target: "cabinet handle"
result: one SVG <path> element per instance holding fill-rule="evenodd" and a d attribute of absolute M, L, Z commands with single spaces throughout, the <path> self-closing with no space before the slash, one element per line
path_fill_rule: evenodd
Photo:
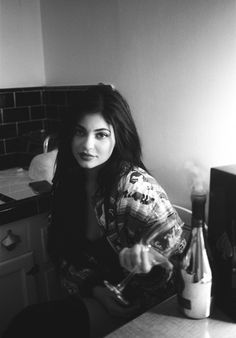
<path fill-rule="evenodd" d="M 11 229 L 10 228 L 7 232 L 7 234 L 1 241 L 1 245 L 6 248 L 6 249 L 10 251 L 14 249 L 21 240 L 19 235 L 13 233 Z"/>

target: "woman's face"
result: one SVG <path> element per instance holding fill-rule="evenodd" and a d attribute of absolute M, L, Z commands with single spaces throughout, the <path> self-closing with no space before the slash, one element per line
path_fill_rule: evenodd
<path fill-rule="evenodd" d="M 104 120 L 103 116 L 99 113 L 95 113 L 93 114 L 88 114 L 81 118 L 78 122 L 76 128 L 75 133 L 72 140 L 72 152 L 75 158 L 81 167 L 90 169 L 102 164 L 106 162 L 110 157 L 113 151 L 115 144 L 115 137 L 113 127 Z"/>

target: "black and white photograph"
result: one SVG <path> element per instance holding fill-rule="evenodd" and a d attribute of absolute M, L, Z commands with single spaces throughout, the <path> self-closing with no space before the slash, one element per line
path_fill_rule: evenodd
<path fill-rule="evenodd" d="M 83 338 L 204 338 L 236 338 L 236 0 L 0 0 L 0 338 L 50 338 L 54 337 Z"/>

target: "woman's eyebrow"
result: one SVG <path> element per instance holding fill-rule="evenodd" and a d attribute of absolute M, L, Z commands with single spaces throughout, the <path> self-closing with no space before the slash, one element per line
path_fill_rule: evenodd
<path fill-rule="evenodd" d="M 93 130 L 96 132 L 106 131 L 110 132 L 112 131 L 108 128 L 104 127 L 100 128 L 97 128 Z M 76 128 L 80 128 L 86 131 L 87 130 L 86 127 L 78 123 L 76 126 Z"/>
<path fill-rule="evenodd" d="M 110 129 L 103 127 L 105 128 L 98 128 L 93 131 L 97 131 L 95 132 L 99 131 L 97 132 L 102 131 L 106 131 L 110 132 Z"/>
<path fill-rule="evenodd" d="M 87 129 L 80 124 L 78 124 L 77 123 L 76 128 L 78 128 Z"/>

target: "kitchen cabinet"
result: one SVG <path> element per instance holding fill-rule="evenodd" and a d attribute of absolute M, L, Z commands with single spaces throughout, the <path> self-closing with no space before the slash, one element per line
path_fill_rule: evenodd
<path fill-rule="evenodd" d="M 48 224 L 48 213 L 43 213 L 27 218 L 23 219 L 0 226 L 0 319 L 0 335 L 5 328 L 11 317 L 30 304 L 56 299 L 60 296 L 60 287 L 57 281 L 55 271 L 46 253 L 47 228 Z"/>
<path fill-rule="evenodd" d="M 34 277 L 28 273 L 32 267 L 33 263 L 33 252 L 29 252 L 18 257 L 13 258 L 0 263 L 0 330 L 0 334 L 2 332 L 11 317 L 21 310 L 21 309 L 30 304 L 37 302 L 37 297 L 35 284 Z"/>
<path fill-rule="evenodd" d="M 34 248 L 35 274 L 38 292 L 39 300 L 41 301 L 45 301 L 57 299 L 60 297 L 60 287 L 55 271 L 54 267 L 50 261 L 46 249 L 47 238 L 48 216 L 48 212 L 40 215 L 33 217 L 33 223 L 29 229 L 30 247 Z"/>

